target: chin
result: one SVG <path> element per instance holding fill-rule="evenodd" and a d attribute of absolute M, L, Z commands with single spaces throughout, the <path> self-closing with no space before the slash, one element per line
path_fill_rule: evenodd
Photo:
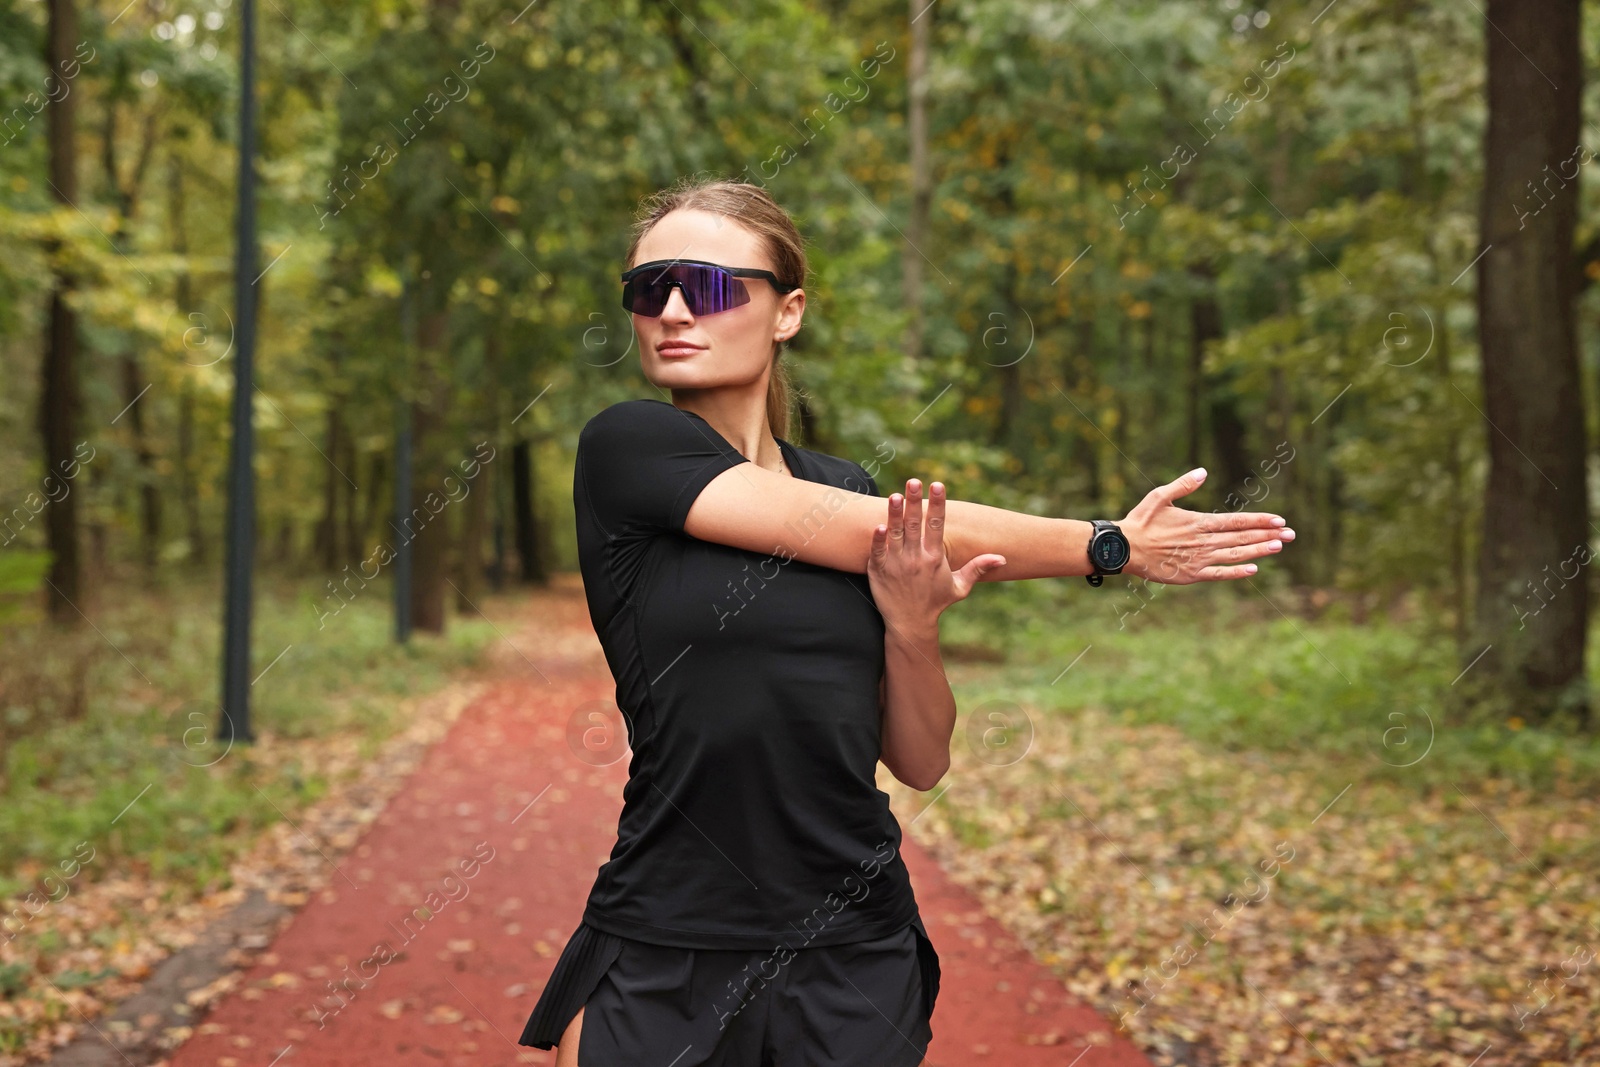
<path fill-rule="evenodd" d="M 656 359 L 654 365 L 645 369 L 645 376 L 654 385 L 661 388 L 696 389 L 713 387 L 722 383 L 716 374 L 708 374 L 699 368 L 678 365 L 674 362 Z"/>

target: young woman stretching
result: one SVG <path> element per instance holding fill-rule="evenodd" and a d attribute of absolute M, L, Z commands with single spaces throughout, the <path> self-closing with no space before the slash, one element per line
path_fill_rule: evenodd
<path fill-rule="evenodd" d="M 946 497 L 935 481 L 925 509 L 917 480 L 885 501 L 862 465 L 788 443 L 788 392 L 781 345 L 802 327 L 807 269 L 803 240 L 788 215 L 758 186 L 728 181 L 686 181 L 645 201 L 622 276 L 646 378 L 673 398 L 621 401 L 593 416 L 580 434 L 573 481 L 580 564 L 590 615 L 614 676 L 632 751 L 616 845 L 595 879 L 584 913 L 527 1023 L 520 1044 L 559 1049 L 555 1067 L 917 1067 L 925 1062 L 940 971 L 900 855 L 901 831 L 874 776 L 878 760 L 909 787 L 931 790 L 946 771 L 957 708 L 940 664 L 937 618 L 979 581 L 1127 573 L 1171 584 L 1242 577 L 1294 535 L 1275 514 L 1199 514 L 1172 505 L 1200 484 L 1201 471 L 1154 490 L 1119 524 L 1038 517 Z"/>

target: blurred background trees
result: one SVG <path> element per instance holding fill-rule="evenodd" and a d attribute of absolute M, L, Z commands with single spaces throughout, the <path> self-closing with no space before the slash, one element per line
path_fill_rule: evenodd
<path fill-rule="evenodd" d="M 257 366 L 260 580 L 313 587 L 321 611 L 385 571 L 377 550 L 394 539 L 395 446 L 402 426 L 412 436 L 416 625 L 432 631 L 494 589 L 572 566 L 569 466 L 577 429 L 606 403 L 647 393 L 615 282 L 638 198 L 697 170 L 762 182 L 802 223 L 816 272 L 805 329 L 788 357 L 800 385 L 796 443 L 950 483 L 952 493 L 1057 516 L 1119 516 L 1154 485 L 1203 463 L 1213 474 L 1191 507 L 1285 513 L 1300 540 L 1238 594 L 1312 612 L 1337 599 L 1359 614 L 1404 605 L 1484 683 L 1473 705 L 1535 719 L 1581 719 L 1589 569 L 1571 558 L 1588 534 L 1587 463 L 1599 250 L 1575 162 L 1556 182 L 1542 169 L 1580 143 L 1589 48 L 1571 0 L 1479 7 L 1405 0 L 1344 0 L 1319 11 L 1235 0 L 739 6 L 624 0 L 608 9 L 441 0 L 313 5 L 269 0 L 260 8 L 260 319 Z M 121 589 L 217 583 L 226 492 L 237 25 L 227 0 L 14 0 L 0 8 L 0 367 L 0 575 L 21 626 L 43 605 L 58 625 L 81 625 Z M 912 100 L 913 26 L 927 52 Z"/>

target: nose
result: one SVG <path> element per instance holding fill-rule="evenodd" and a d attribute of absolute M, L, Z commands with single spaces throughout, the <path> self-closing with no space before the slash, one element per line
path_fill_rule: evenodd
<path fill-rule="evenodd" d="M 660 318 L 665 321 L 685 322 L 692 321 L 693 317 L 684 298 L 681 284 L 673 284 L 669 290 L 667 301 Z"/>

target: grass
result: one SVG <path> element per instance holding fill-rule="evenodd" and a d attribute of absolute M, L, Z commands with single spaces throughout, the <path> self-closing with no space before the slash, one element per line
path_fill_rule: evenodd
<path fill-rule="evenodd" d="M 20 624 L 5 635 L 7 655 L 0 667 L 0 712 L 8 731 L 0 761 L 0 898 L 23 893 L 71 862 L 81 842 L 94 850 L 84 869 L 90 879 L 111 866 L 194 888 L 226 885 L 228 862 L 265 829 L 320 797 L 330 783 L 294 758 L 265 757 L 265 747 L 278 740 L 344 739 L 370 752 L 401 725 L 395 712 L 399 699 L 437 688 L 452 672 L 472 664 L 495 635 L 487 621 L 454 619 L 441 639 L 421 636 L 403 648 L 391 641 L 390 596 L 376 583 L 334 615 L 318 618 L 328 606 L 316 581 L 258 580 L 253 639 L 252 724 L 261 746 L 217 743 L 220 642 L 217 590 L 195 584 L 110 596 L 87 610 L 95 625 L 69 634 Z"/>
<path fill-rule="evenodd" d="M 962 666 L 958 673 L 962 708 L 1001 698 L 1053 715 L 1099 707 L 1127 724 L 1169 724 L 1196 741 L 1222 751 L 1300 758 L 1331 780 L 1384 780 L 1431 791 L 1465 780 L 1504 779 L 1519 787 L 1591 792 L 1600 781 L 1600 734 L 1468 718 L 1452 703 L 1452 684 L 1462 670 L 1450 638 L 1426 622 L 1399 622 L 1376 618 L 1357 624 L 1334 609 L 1315 621 L 1294 617 L 1291 598 L 1256 581 L 1261 593 L 1234 585 L 1162 587 L 1144 604 L 1112 580 L 1099 590 L 1042 582 L 1002 583 L 981 587 L 970 601 L 945 614 L 944 639 L 954 645 L 999 648 L 1007 655 L 1004 667 Z M 1600 639 L 1588 662 L 1600 664 Z"/>
<path fill-rule="evenodd" d="M 1600 1050 L 1600 988 L 1587 971 L 1567 981 L 1600 933 L 1598 815 L 1600 737 L 1575 731 L 1466 716 L 1451 699 L 1461 667 L 1445 629 L 1431 618 L 1353 620 L 1334 606 L 1314 620 L 1300 616 L 1289 593 L 1258 580 L 1258 591 L 1241 584 L 1162 589 L 1134 615 L 1138 602 L 1120 588 L 1037 582 L 988 585 L 944 617 L 945 658 L 963 717 L 938 803 L 892 784 L 896 810 L 946 867 L 1077 993 L 1124 1030 L 1158 1064 L 1419 1065 L 1590 1062 Z M 1025 750 L 1009 750 L 963 737 L 977 712 L 1007 705 Z M 1292 860 L 1266 880 L 1258 874 L 1281 847 Z M 1198 950 L 1192 961 L 1169 970 L 1177 946 Z M 1237 894 L 1263 896 L 1240 909 Z"/>

